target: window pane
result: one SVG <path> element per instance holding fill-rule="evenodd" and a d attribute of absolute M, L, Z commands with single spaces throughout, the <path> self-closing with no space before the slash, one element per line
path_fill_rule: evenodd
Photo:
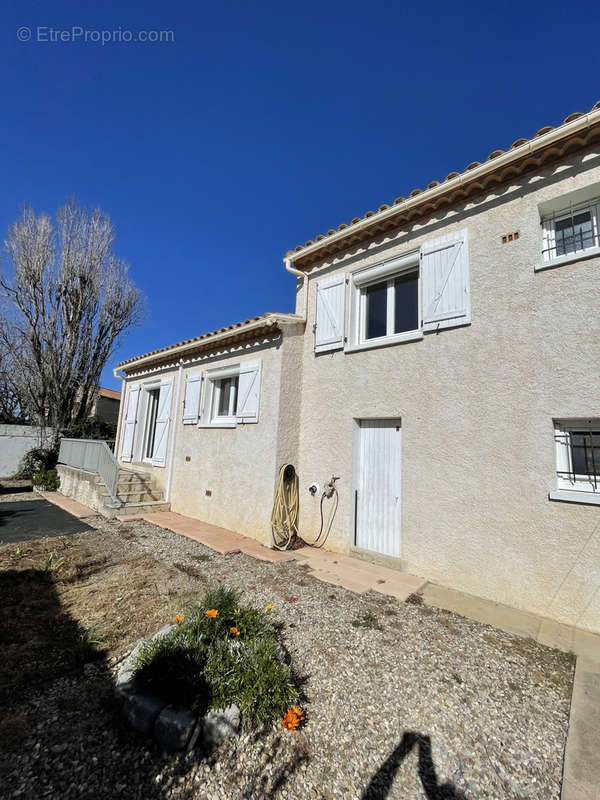
<path fill-rule="evenodd" d="M 398 333 L 415 330 L 419 328 L 418 315 L 418 271 L 416 271 L 400 277 L 394 281 L 395 301 L 395 309 L 394 332 Z"/>
<path fill-rule="evenodd" d="M 152 458 L 154 449 L 157 417 L 159 396 L 159 389 L 148 391 L 147 421 L 146 426 L 146 440 L 147 438 L 145 457 L 148 458 Z"/>
<path fill-rule="evenodd" d="M 221 417 L 235 416 L 237 407 L 237 391 L 239 378 L 237 377 L 226 378 L 219 381 L 219 389 L 217 415 Z"/>
<path fill-rule="evenodd" d="M 230 397 L 232 389 L 232 378 L 227 378 L 220 381 L 220 386 L 218 410 L 218 416 L 228 416 L 229 414 Z"/>
<path fill-rule="evenodd" d="M 556 256 L 565 255 L 594 245 L 593 236 L 592 218 L 590 211 L 584 211 L 567 218 L 555 222 L 556 250 Z"/>
<path fill-rule="evenodd" d="M 366 310 L 366 325 L 365 338 L 370 339 L 385 336 L 387 331 L 387 281 L 368 287 L 365 294 Z"/>
<path fill-rule="evenodd" d="M 600 476 L 600 431 L 594 431 L 590 432 L 570 432 L 571 454 L 573 472 L 577 475 L 593 475 Z"/>

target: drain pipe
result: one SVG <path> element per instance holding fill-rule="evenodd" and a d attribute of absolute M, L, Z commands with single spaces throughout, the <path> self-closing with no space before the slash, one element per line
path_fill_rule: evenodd
<path fill-rule="evenodd" d="M 302 287 L 304 294 L 304 310 L 301 316 L 304 323 L 307 319 L 308 299 L 308 287 L 307 274 L 291 266 L 292 258 L 286 256 L 283 260 L 285 265 L 285 269 L 290 273 L 298 277 L 302 278 L 303 282 Z"/>
<path fill-rule="evenodd" d="M 180 413 L 179 406 L 180 402 L 183 367 L 183 359 L 179 358 L 179 363 L 175 403 L 174 421 L 172 429 L 168 460 L 168 473 L 165 494 L 165 502 L 170 502 L 173 472 L 175 449 L 177 430 Z"/>

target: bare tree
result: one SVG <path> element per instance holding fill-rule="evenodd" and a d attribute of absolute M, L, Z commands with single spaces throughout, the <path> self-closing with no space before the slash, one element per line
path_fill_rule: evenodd
<path fill-rule="evenodd" d="M 88 416 L 95 386 L 118 341 L 127 329 L 139 322 L 143 306 L 140 293 L 128 276 L 128 266 L 113 253 L 114 231 L 111 219 L 97 208 L 90 212 L 69 200 L 57 213 L 54 222 L 45 214 L 36 215 L 30 207 L 24 208 L 21 216 L 9 229 L 5 247 L 12 266 L 12 275 L 0 275 L 4 299 L 0 320 L 0 351 L 10 368 L 10 378 L 22 411 L 44 426 L 50 426 L 60 431 Z"/>

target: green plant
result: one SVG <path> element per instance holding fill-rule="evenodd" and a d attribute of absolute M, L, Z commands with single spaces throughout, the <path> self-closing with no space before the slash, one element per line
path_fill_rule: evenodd
<path fill-rule="evenodd" d="M 60 485 L 60 479 L 57 473 L 57 470 L 53 468 L 54 469 L 42 470 L 34 473 L 32 477 L 32 482 L 34 486 L 40 489 L 48 491 L 56 491 Z"/>
<path fill-rule="evenodd" d="M 54 570 L 58 570 L 63 563 L 64 563 L 64 559 L 60 558 L 56 559 L 56 553 L 52 552 L 47 555 L 45 559 L 40 565 L 40 569 L 44 572 L 48 572 Z"/>
<path fill-rule="evenodd" d="M 245 728 L 258 727 L 283 714 L 297 698 L 292 672 L 283 662 L 275 631 L 266 613 L 240 604 L 239 594 L 220 587 L 206 592 L 201 602 L 185 609 L 185 614 L 177 615 L 178 626 L 160 639 L 149 641 L 142 649 L 136 664 L 135 679 L 141 690 L 153 694 L 174 705 L 191 707 L 202 712 L 208 708 L 222 708 L 234 702 L 239 706 Z"/>
<path fill-rule="evenodd" d="M 55 468 L 58 461 L 58 451 L 53 448 L 49 448 L 37 447 L 27 452 L 23 457 L 20 463 L 19 470 L 14 478 L 32 478 L 35 473 L 46 472 Z"/>
<path fill-rule="evenodd" d="M 370 613 L 366 613 L 358 618 L 351 622 L 352 626 L 356 628 L 362 628 L 372 630 L 381 630 L 381 628 L 376 617 Z"/>
<path fill-rule="evenodd" d="M 210 555 L 206 554 L 198 554 L 196 555 L 192 555 L 191 558 L 196 561 L 199 562 L 205 562 L 210 560 Z"/>

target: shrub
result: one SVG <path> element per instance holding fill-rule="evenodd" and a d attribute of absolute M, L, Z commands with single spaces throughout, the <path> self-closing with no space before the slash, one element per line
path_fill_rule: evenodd
<path fill-rule="evenodd" d="M 27 452 L 23 457 L 20 464 L 19 470 L 15 477 L 20 478 L 33 478 L 35 473 L 46 472 L 55 468 L 58 462 L 58 451 L 52 448 L 37 447 Z"/>
<path fill-rule="evenodd" d="M 202 713 L 209 708 L 222 708 L 233 703 L 238 704 L 245 728 L 258 727 L 282 715 L 297 698 L 292 672 L 283 662 L 275 631 L 265 613 L 254 608 L 241 606 L 237 592 L 219 588 L 207 592 L 198 606 L 187 609 L 183 623 L 161 638 L 148 642 L 142 649 L 136 664 L 135 678 L 140 690 L 153 694 L 178 707 L 191 707 Z M 207 611 L 217 613 L 207 617 Z"/>
<path fill-rule="evenodd" d="M 32 477 L 32 482 L 34 486 L 42 490 L 49 491 L 56 491 L 60 485 L 60 479 L 57 473 L 57 470 L 53 468 L 54 469 L 42 470 L 34 473 Z"/>

